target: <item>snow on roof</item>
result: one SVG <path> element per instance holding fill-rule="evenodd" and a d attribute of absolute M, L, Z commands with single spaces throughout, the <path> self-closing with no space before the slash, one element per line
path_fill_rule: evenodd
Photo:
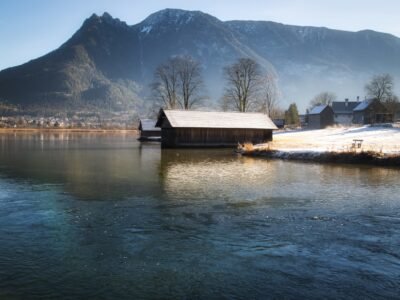
<path fill-rule="evenodd" d="M 212 112 L 196 111 L 174 110 L 161 110 L 156 126 L 161 126 L 161 119 L 164 114 L 173 128 L 209 128 L 244 129 L 268 129 L 275 130 L 277 128 L 270 118 L 266 115 L 261 113 L 250 113 L 228 112 Z"/>
<path fill-rule="evenodd" d="M 144 131 L 160 131 L 161 129 L 157 127 L 155 127 L 156 123 L 156 120 L 148 119 L 141 119 L 140 121 L 139 130 Z"/>
<path fill-rule="evenodd" d="M 319 106 L 315 106 L 309 113 L 310 115 L 315 114 L 319 114 L 327 107 L 329 106 L 327 105 L 317 105 Z"/>
<path fill-rule="evenodd" d="M 359 105 L 355 107 L 353 111 L 362 111 L 368 108 L 369 106 L 373 101 L 373 99 L 367 99 L 363 101 L 359 104 Z"/>

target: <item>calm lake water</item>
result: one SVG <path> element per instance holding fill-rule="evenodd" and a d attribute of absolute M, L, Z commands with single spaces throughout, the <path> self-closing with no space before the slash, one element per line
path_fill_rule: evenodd
<path fill-rule="evenodd" d="M 20 134 L 0 134 L 0 299 L 140 299 L 144 298 L 203 299 L 255 299 L 276 298 L 297 299 L 330 298 L 400 298 L 400 170 L 374 167 L 309 164 L 239 157 L 228 150 L 161 150 L 158 144 L 139 144 L 133 135 L 79 134 Z"/>

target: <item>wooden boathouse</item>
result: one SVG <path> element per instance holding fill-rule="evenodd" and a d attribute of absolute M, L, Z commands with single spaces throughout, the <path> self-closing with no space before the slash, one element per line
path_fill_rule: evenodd
<path fill-rule="evenodd" d="M 157 127 L 155 127 L 156 121 L 157 120 L 147 119 L 140 119 L 139 126 L 138 128 L 140 132 L 140 135 L 139 140 L 145 141 L 148 140 L 160 140 L 161 138 L 161 129 Z"/>
<path fill-rule="evenodd" d="M 161 128 L 161 140 L 163 148 L 194 147 L 233 147 L 240 143 L 250 142 L 254 144 L 267 142 L 272 140 L 272 131 L 278 128 L 275 125 L 267 115 L 258 113 L 220 112 L 189 111 L 181 110 L 166 110 L 160 109 L 156 126 Z"/>

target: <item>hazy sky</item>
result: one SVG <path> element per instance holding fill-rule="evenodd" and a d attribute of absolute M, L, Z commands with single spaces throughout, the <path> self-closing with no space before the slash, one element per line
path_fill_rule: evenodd
<path fill-rule="evenodd" d="M 166 8 L 179 8 L 191 10 L 199 10 L 213 15 L 222 20 L 267 20 L 296 25 L 322 26 L 353 31 L 368 29 L 390 33 L 400 37 L 400 0 L 239 0 L 203 0 L 199 1 L 185 0 L 137 0 L 0 0 L 0 70 L 9 67 L 20 64 L 45 54 L 61 45 L 80 27 L 83 21 L 93 13 L 101 14 L 106 11 L 131 25 L 139 22 L 153 12 Z"/>

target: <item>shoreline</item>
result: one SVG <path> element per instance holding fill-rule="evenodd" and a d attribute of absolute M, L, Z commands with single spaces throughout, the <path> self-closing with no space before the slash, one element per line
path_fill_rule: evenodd
<path fill-rule="evenodd" d="M 18 133 L 16 132 L 25 133 L 23 132 L 30 133 L 38 133 L 42 132 L 49 133 L 122 133 L 129 133 L 138 134 L 139 132 L 138 130 L 134 129 L 95 129 L 73 128 L 0 128 L 0 133 Z"/>
<path fill-rule="evenodd" d="M 244 156 L 258 157 L 270 159 L 278 159 L 292 161 L 296 161 L 312 163 L 321 163 L 344 164 L 369 165 L 391 167 L 400 168 L 400 154 L 384 154 L 370 151 L 352 152 L 319 151 L 293 151 L 275 150 L 261 149 L 263 150 L 254 149 L 252 150 L 242 150 L 238 152 Z"/>

